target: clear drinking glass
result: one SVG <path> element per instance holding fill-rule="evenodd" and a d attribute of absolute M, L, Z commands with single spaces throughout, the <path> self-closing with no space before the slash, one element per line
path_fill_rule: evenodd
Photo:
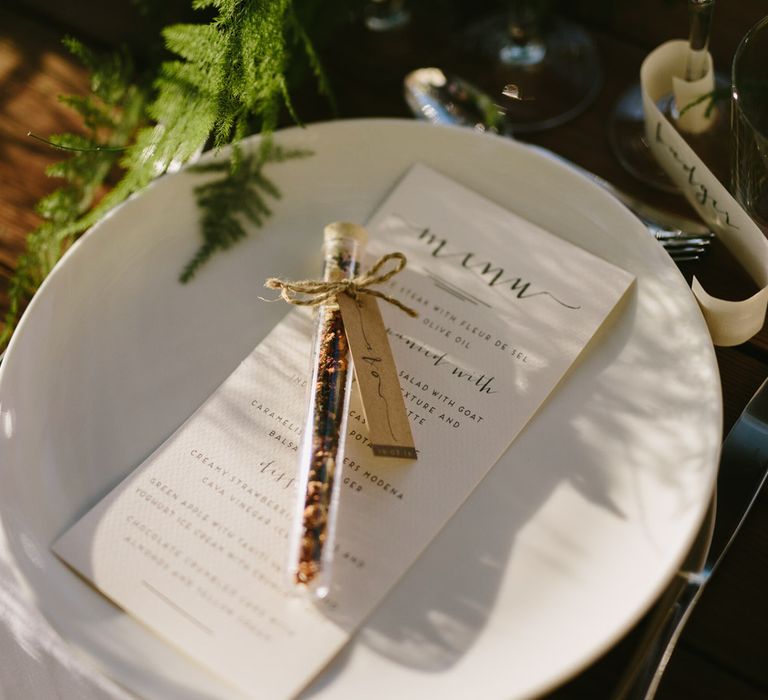
<path fill-rule="evenodd" d="M 768 233 L 768 16 L 761 20 L 745 35 L 736 51 L 732 66 L 732 117 L 733 145 L 731 169 L 733 194 L 767 236 Z"/>

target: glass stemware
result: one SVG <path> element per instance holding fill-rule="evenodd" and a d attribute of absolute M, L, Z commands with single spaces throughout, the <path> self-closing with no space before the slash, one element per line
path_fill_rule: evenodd
<path fill-rule="evenodd" d="M 732 188 L 735 196 L 758 226 L 768 235 L 768 76 L 765 67 L 768 62 L 768 17 L 765 17 L 748 32 L 737 49 L 732 65 L 732 125 L 733 129 Z"/>
<path fill-rule="evenodd" d="M 543 130 L 560 124 L 581 113 L 595 97 L 602 83 L 602 72 L 596 48 L 584 29 L 552 14 L 549 0 L 511 0 L 507 13 L 486 18 L 471 27 L 465 36 L 467 48 L 476 67 L 474 76 L 469 76 L 494 95 L 505 95 L 511 98 L 505 105 L 505 110 L 515 132 Z"/>
<path fill-rule="evenodd" d="M 364 21 L 367 28 L 373 31 L 380 32 L 384 32 L 399 28 L 409 23 L 411 18 L 411 14 L 405 0 L 371 0 L 365 8 L 364 15 Z"/>

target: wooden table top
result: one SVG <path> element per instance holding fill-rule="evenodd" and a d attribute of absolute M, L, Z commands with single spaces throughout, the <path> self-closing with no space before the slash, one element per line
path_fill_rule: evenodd
<path fill-rule="evenodd" d="M 88 81 L 82 68 L 61 48 L 60 38 L 67 33 L 103 44 L 141 35 L 141 24 L 128 2 L 100 3 L 93 0 L 56 4 L 40 0 L 25 0 L 0 8 L 0 313 L 8 307 L 7 285 L 28 233 L 40 222 L 34 211 L 35 202 L 56 186 L 43 172 L 60 154 L 26 136 L 29 131 L 44 135 L 78 129 L 78 120 L 55 97 L 61 93 L 86 93 Z M 657 696 L 661 700 L 754 700 L 768 697 L 768 597 L 765 592 L 768 575 L 768 492 L 764 491 L 725 561 L 708 586 L 685 631 Z M 642 185 L 623 170 L 610 151 L 606 129 L 608 113 L 623 90 L 638 78 L 639 65 L 646 54 L 661 42 L 687 35 L 685 3 L 662 0 L 612 3 L 579 0 L 571 9 L 597 42 L 604 68 L 604 84 L 595 102 L 582 115 L 567 124 L 526 138 L 573 160 L 650 203 L 685 213 L 692 213 L 685 202 Z M 447 38 L 472 12 L 457 0 L 450 11 L 428 21 L 418 15 L 410 31 L 393 36 L 360 37 L 347 43 L 345 51 L 366 49 L 351 61 L 349 53 L 333 50 L 324 57 L 337 93 L 340 116 L 410 116 L 402 100 L 401 78 L 408 70 L 429 64 L 462 70 Z M 718 350 L 727 432 L 755 390 L 768 375 L 768 329 L 740 347 Z M 600 661 L 547 697 L 553 700 L 607 698 L 627 663 L 643 628 L 644 621 Z M 727 72 L 739 38 L 768 11 L 767 0 L 741 0 L 717 5 L 711 47 L 716 66 Z M 682 268 L 688 278 L 695 273 L 711 293 L 734 299 L 747 297 L 754 287 L 722 247 L 717 247 L 701 261 Z M 307 122 L 331 116 L 316 99 L 298 100 L 300 114 Z"/>

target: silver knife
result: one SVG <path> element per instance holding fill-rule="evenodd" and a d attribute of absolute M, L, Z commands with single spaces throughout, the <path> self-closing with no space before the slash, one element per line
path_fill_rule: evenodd
<path fill-rule="evenodd" d="M 764 485 L 768 474 L 768 378 L 753 396 L 723 443 L 715 496 L 714 525 L 711 531 L 711 542 L 702 566 L 696 563 L 696 545 L 686 561 L 691 567 L 684 566 L 658 606 L 626 674 L 613 695 L 613 700 L 651 700 L 654 696 L 675 646 L 692 611 L 706 585 L 722 561 Z M 706 520 L 697 544 L 706 546 L 708 524 Z"/>

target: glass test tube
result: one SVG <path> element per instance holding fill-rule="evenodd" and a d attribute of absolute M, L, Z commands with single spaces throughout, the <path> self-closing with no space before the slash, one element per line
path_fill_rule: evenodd
<path fill-rule="evenodd" d="M 349 401 L 353 373 L 346 335 L 338 305 L 332 301 L 317 307 L 312 352 L 312 376 L 308 392 L 308 404 L 299 459 L 299 494 L 294 526 L 291 560 L 291 576 L 294 583 L 321 597 L 327 594 L 330 569 L 333 556 L 337 504 L 339 496 L 340 473 L 343 463 Z M 325 227 L 323 249 L 324 263 L 323 280 L 329 282 L 357 276 L 367 237 L 367 230 L 355 224 L 338 222 Z"/>

